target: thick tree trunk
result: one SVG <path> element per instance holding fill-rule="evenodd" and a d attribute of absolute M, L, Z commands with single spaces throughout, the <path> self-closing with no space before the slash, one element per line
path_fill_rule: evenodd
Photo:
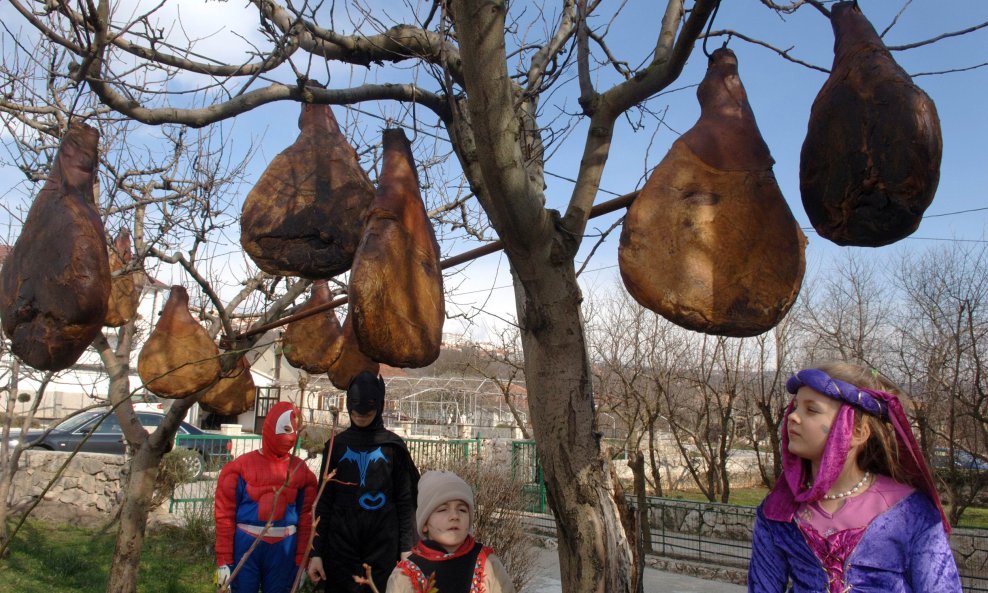
<path fill-rule="evenodd" d="M 106 593 L 135 593 L 137 589 L 139 568 L 147 520 L 152 502 L 161 459 L 167 451 L 181 420 L 191 403 L 186 400 L 175 401 L 159 428 L 152 437 L 148 436 L 128 402 L 130 391 L 128 355 L 130 351 L 133 326 L 131 322 L 121 335 L 121 347 L 115 353 L 103 336 L 98 336 L 93 345 L 100 354 L 110 380 L 108 398 L 116 407 L 116 413 L 129 446 L 134 452 L 129 467 L 119 515 L 120 519 Z"/>
<path fill-rule="evenodd" d="M 556 264 L 547 258 L 540 263 L 522 262 L 526 269 L 518 271 L 525 288 L 515 285 L 519 295 L 519 312 L 525 356 L 527 385 L 532 423 L 552 507 L 557 521 L 562 588 L 565 593 L 626 593 L 631 591 L 632 580 L 630 547 L 612 496 L 613 489 L 605 459 L 600 450 L 600 435 L 595 430 L 595 414 L 582 317 L 580 313 L 581 296 L 571 261 Z"/>

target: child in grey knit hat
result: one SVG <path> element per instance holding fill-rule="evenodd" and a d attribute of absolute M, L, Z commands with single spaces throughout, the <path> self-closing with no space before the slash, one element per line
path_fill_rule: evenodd
<path fill-rule="evenodd" d="M 433 586 L 442 593 L 514 593 L 514 587 L 503 564 L 490 548 L 476 541 L 472 534 L 475 507 L 473 491 L 467 483 L 454 473 L 442 471 L 429 471 L 422 475 L 418 485 L 416 525 L 421 540 L 413 547 L 411 556 L 399 563 L 390 576 L 387 586 L 387 593 L 428 593 Z"/>

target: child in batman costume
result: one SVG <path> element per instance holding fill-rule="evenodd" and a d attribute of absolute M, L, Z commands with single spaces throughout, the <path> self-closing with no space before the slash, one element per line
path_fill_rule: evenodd
<path fill-rule="evenodd" d="M 317 526 L 308 573 L 313 582 L 325 581 L 325 593 L 353 593 L 369 590 L 353 581 L 353 575 L 364 576 L 363 562 L 371 566 L 372 579 L 379 590 L 384 591 L 390 573 L 402 556 L 409 552 L 416 540 L 415 519 L 418 473 L 402 438 L 383 427 L 385 387 L 382 379 L 365 370 L 354 378 L 347 389 L 347 408 L 351 418 L 351 426 L 334 437 L 332 450 L 326 445 L 320 479 L 324 479 L 327 471 L 337 470 L 333 480 L 327 485 L 316 505 Z"/>

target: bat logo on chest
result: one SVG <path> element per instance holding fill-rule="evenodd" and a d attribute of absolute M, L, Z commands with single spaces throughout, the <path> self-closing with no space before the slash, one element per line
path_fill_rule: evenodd
<path fill-rule="evenodd" d="M 339 462 L 348 461 L 355 463 L 358 468 L 360 476 L 360 485 L 365 486 L 366 475 L 368 467 L 372 462 L 379 461 L 387 463 L 387 458 L 383 453 L 381 447 L 371 451 L 367 451 L 355 452 L 348 447 Z"/>

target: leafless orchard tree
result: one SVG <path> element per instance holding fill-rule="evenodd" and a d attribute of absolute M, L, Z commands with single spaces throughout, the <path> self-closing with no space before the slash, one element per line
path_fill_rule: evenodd
<path fill-rule="evenodd" d="M 76 82 L 54 75 L 69 56 L 44 43 L 3 64 L 5 97 L 0 109 L 0 118 L 13 135 L 8 150 L 26 178 L 25 199 L 8 209 L 12 217 L 22 219 L 30 198 L 46 178 L 61 136 L 72 118 L 83 119 L 101 130 L 98 200 L 108 234 L 125 227 L 135 239 L 136 257 L 121 273 L 136 271 L 154 277 L 164 262 L 179 264 L 197 289 L 194 310 L 209 323 L 214 337 L 222 330 L 232 333 L 233 324 L 246 320 L 262 322 L 274 318 L 304 290 L 308 283 L 296 281 L 276 293 L 268 288 L 273 280 L 262 273 L 247 279 L 232 297 L 219 280 L 218 264 L 229 258 L 218 250 L 218 240 L 236 220 L 228 215 L 231 187 L 239 183 L 249 152 L 236 161 L 222 146 L 221 129 L 199 131 L 172 125 L 160 127 L 161 140 L 142 146 L 136 122 L 115 117 L 106 108 L 80 98 Z M 124 487 L 117 541 L 108 591 L 133 590 L 150 505 L 161 457 L 170 449 L 181 419 L 198 398 L 193 397 L 173 403 L 161 425 L 150 434 L 141 426 L 128 400 L 140 387 L 129 380 L 136 346 L 143 342 L 156 320 L 137 318 L 119 328 L 107 328 L 93 343 L 107 372 L 110 392 L 101 396 L 114 407 L 133 457 Z M 2 446 L 5 469 L 0 485 L 0 498 L 4 503 L 0 523 L 6 529 L 7 498 L 21 449 L 7 452 L 6 429 Z M 30 408 L 35 411 L 44 396 L 41 390 Z M 22 372 L 10 377 L 14 382 Z M 22 421 L 30 422 L 30 412 Z"/>
<path fill-rule="evenodd" d="M 533 426 L 558 527 L 563 588 L 566 592 L 628 592 L 632 582 L 629 539 L 621 527 L 610 478 L 595 431 L 592 381 L 574 263 L 600 183 L 619 119 L 675 83 L 718 4 L 718 0 L 669 0 L 661 10 L 649 13 L 656 20 L 646 55 L 615 55 L 610 44 L 619 33 L 610 27 L 626 4 L 611 7 L 598 0 L 563 0 L 557 7 L 492 0 L 461 0 L 389 7 L 387 12 L 355 0 L 344 6 L 253 0 L 249 3 L 260 35 L 250 38 L 251 49 L 236 58 L 201 54 L 194 40 L 176 42 L 158 17 L 167 1 L 133 13 L 106 0 L 79 3 L 9 0 L 20 21 L 67 58 L 52 73 L 52 79 L 79 81 L 99 99 L 98 107 L 147 125 L 210 126 L 279 100 L 344 105 L 414 105 L 417 127 L 447 137 L 466 183 L 445 185 L 461 204 L 451 204 L 444 232 L 450 232 L 455 221 L 488 224 L 503 244 L 513 272 Z M 546 164 L 558 139 L 586 129 L 579 171 L 563 213 L 545 208 Z M 764 9 L 788 14 L 800 8 L 825 14 L 824 4 L 816 0 L 775 3 L 763 0 Z M 340 63 L 367 69 L 364 83 L 338 80 Z M 175 257 L 175 249 L 159 251 L 155 256 L 176 259 L 192 275 L 198 262 L 186 244 L 184 261 Z M 231 310 L 210 299 L 219 326 L 232 335 Z M 133 591 L 133 573 L 117 578 L 115 565 L 110 591 Z M 304 83 L 336 73 L 329 89 L 311 89 Z M 723 29 L 709 34 L 757 41 L 739 31 Z M 280 314 L 280 299 L 264 308 L 267 318 Z M 555 93 L 571 95 L 569 105 L 552 102 Z M 791 52 L 760 42 L 791 61 Z M 100 345 L 105 360 L 111 360 L 108 346 Z M 354 144 L 370 144 L 354 133 Z M 728 402 L 715 412 L 724 417 Z"/>
<path fill-rule="evenodd" d="M 921 256 L 902 259 L 897 276 L 905 296 L 899 327 L 901 334 L 901 371 L 908 379 L 917 419 L 926 453 L 935 459 L 934 449 L 947 449 L 943 466 L 938 469 L 950 508 L 950 521 L 955 524 L 966 508 L 981 498 L 988 485 L 987 473 L 965 465 L 965 456 L 971 453 L 983 457 L 988 450 L 988 307 L 988 248 L 952 242 L 948 247 L 929 250 Z"/>
<path fill-rule="evenodd" d="M 739 403 L 737 415 L 746 437 L 755 453 L 763 484 L 771 488 L 782 470 L 780 429 L 785 407 L 791 397 L 785 390 L 785 383 L 788 377 L 804 361 L 799 358 L 797 321 L 802 315 L 801 305 L 797 303 L 773 330 L 759 336 L 746 340 L 750 353 L 751 369 L 743 379 L 744 395 Z"/>
<path fill-rule="evenodd" d="M 469 348 L 474 355 L 464 362 L 463 370 L 485 377 L 496 385 L 501 395 L 524 439 L 531 439 L 529 423 L 519 406 L 521 391 L 525 384 L 524 357 L 521 347 L 519 331 L 516 326 L 508 326 L 497 331 L 493 340 L 484 344 L 470 344 Z"/>
<path fill-rule="evenodd" d="M 836 264 L 814 278 L 809 284 L 804 286 L 800 296 L 802 314 L 797 320 L 806 339 L 804 346 L 807 362 L 822 362 L 836 359 L 861 363 L 875 368 L 883 368 L 888 365 L 884 355 L 891 333 L 891 320 L 894 304 L 888 293 L 889 279 L 882 276 L 877 261 L 865 257 L 861 251 L 847 251 Z"/>
<path fill-rule="evenodd" d="M 665 461 L 661 449 L 661 432 L 668 428 L 665 412 L 666 395 L 677 391 L 685 369 L 689 367 L 691 353 L 685 331 L 647 310 L 633 300 L 623 289 L 615 288 L 610 295 L 593 295 L 588 315 L 588 340 L 598 402 L 601 408 L 618 417 L 628 432 L 626 450 L 643 451 L 648 463 L 643 463 L 641 480 L 648 485 L 654 495 L 662 496 L 663 490 L 662 468 Z"/>

